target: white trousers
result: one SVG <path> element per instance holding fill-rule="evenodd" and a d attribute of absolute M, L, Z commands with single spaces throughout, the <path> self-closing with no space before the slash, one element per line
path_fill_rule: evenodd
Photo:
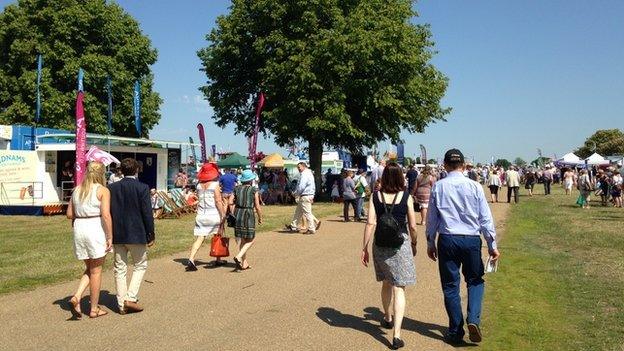
<path fill-rule="evenodd" d="M 291 223 L 291 227 L 298 228 L 298 222 L 301 217 L 304 216 L 307 222 L 308 230 L 314 232 L 316 229 L 316 225 L 318 221 L 316 217 L 312 214 L 312 204 L 314 197 L 312 196 L 301 196 L 298 203 Z"/>
<path fill-rule="evenodd" d="M 116 244 L 114 247 L 114 273 L 116 285 L 117 299 L 119 307 L 123 308 L 125 300 L 134 302 L 138 301 L 138 294 L 140 286 L 147 268 L 147 246 L 144 244 Z M 128 257 L 129 252 L 134 263 L 134 267 L 129 287 L 127 284 Z"/>

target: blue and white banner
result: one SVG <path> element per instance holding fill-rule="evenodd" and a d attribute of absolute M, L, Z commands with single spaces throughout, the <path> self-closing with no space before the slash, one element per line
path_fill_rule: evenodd
<path fill-rule="evenodd" d="M 397 149 L 397 163 L 401 165 L 403 165 L 404 161 L 404 145 L 402 142 L 398 142 L 396 147 Z"/>
<path fill-rule="evenodd" d="M 41 54 L 40 53 L 37 57 L 37 73 L 36 94 L 36 110 L 35 123 L 39 123 L 40 118 L 41 106 L 40 87 L 42 72 L 43 59 Z"/>
<path fill-rule="evenodd" d="M 133 107 L 135 119 L 135 124 L 137 133 L 140 138 L 142 134 L 141 121 L 141 112 L 140 114 L 141 103 L 140 99 L 141 85 L 139 80 L 138 79 L 135 83 L 134 90 L 134 100 Z"/>
<path fill-rule="evenodd" d="M 107 77 L 106 86 L 107 93 L 108 99 L 107 123 L 108 129 L 108 133 L 111 134 L 113 130 L 112 124 L 113 110 L 112 89 L 112 82 L 110 77 Z"/>

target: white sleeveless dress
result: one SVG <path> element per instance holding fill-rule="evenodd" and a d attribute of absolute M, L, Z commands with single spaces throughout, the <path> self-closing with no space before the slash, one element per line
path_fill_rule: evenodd
<path fill-rule="evenodd" d="M 74 250 L 76 257 L 80 260 L 100 258 L 106 256 L 106 238 L 100 214 L 101 201 L 97 197 L 97 191 L 101 184 L 93 184 L 89 196 L 82 202 L 79 197 L 79 187 L 74 190 L 71 199 L 74 211 L 75 219 L 73 227 L 74 237 Z"/>
<path fill-rule="evenodd" d="M 197 187 L 197 195 L 198 199 L 196 220 L 194 232 L 194 236 L 209 236 L 217 233 L 221 220 L 215 202 L 215 192 L 216 188 L 220 184 L 217 182 L 212 182 L 205 191 L 199 183 Z"/>

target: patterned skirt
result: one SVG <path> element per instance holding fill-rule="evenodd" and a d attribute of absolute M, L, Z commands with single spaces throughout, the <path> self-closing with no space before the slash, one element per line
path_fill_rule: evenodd
<path fill-rule="evenodd" d="M 412 252 L 411 245 L 411 241 L 408 235 L 404 233 L 404 244 L 398 249 L 382 247 L 373 244 L 373 259 L 376 276 L 377 281 L 387 281 L 394 286 L 405 286 L 415 284 L 416 278 L 414 258 Z"/>
<path fill-rule="evenodd" d="M 238 206 L 235 210 L 236 223 L 234 228 L 235 232 L 235 237 L 239 238 L 250 239 L 255 238 L 256 226 L 255 214 L 253 208 L 238 208 Z"/>

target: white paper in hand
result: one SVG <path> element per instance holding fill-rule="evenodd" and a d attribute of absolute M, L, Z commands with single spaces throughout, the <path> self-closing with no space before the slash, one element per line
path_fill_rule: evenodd
<path fill-rule="evenodd" d="M 488 257 L 487 264 L 486 262 L 485 269 L 485 273 L 493 273 L 497 271 L 499 260 L 493 261 L 492 262 L 491 257 Z"/>

